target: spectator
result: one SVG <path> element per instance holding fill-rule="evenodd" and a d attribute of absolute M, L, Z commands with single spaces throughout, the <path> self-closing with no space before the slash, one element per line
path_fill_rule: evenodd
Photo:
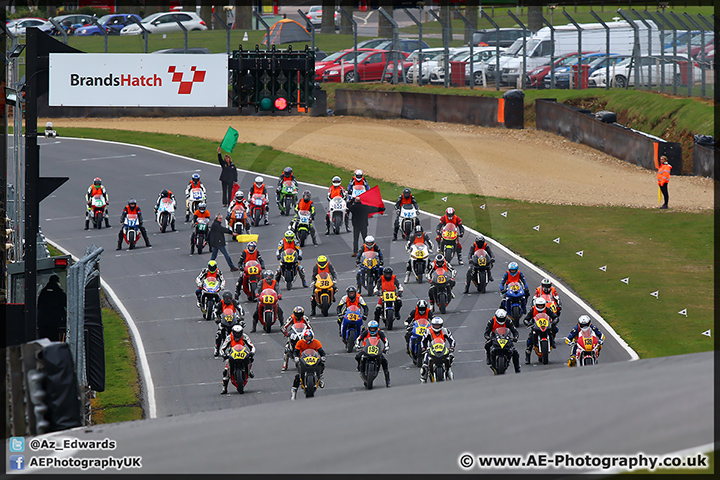
<path fill-rule="evenodd" d="M 210 260 L 215 260 L 218 254 L 218 251 L 222 252 L 231 271 L 238 271 L 226 249 L 226 243 L 224 234 L 234 234 L 231 230 L 222 226 L 223 215 L 222 213 L 218 213 L 210 228 L 208 235 L 208 244 L 212 252 Z"/>
<path fill-rule="evenodd" d="M 219 179 L 222 185 L 222 199 L 223 207 L 228 207 L 232 199 L 232 194 L 233 186 L 237 181 L 237 170 L 231 159 L 230 155 L 226 154 L 223 159 L 221 152 L 221 147 L 218 147 L 218 161 L 222 169 L 221 174 Z"/>
<path fill-rule="evenodd" d="M 66 314 L 67 298 L 65 293 L 59 283 L 60 277 L 54 273 L 39 293 L 37 308 L 38 320 L 37 318 L 38 334 L 39 338 L 47 338 L 53 341 L 64 341 L 64 336 L 66 328 Z"/>
<path fill-rule="evenodd" d="M 659 187 L 663 195 L 664 199 L 664 204 L 659 209 L 667 209 L 669 200 L 668 185 L 670 177 L 670 173 L 673 166 L 669 165 L 667 157 L 664 155 L 660 157 L 661 165 L 658 170 L 657 175 L 657 179 Z"/>

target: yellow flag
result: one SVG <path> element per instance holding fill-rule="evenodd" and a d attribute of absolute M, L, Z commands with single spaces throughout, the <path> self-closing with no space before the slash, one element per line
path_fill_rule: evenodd
<path fill-rule="evenodd" d="M 243 242 L 258 241 L 258 234 L 241 234 L 236 236 L 237 241 L 239 242 Z"/>
<path fill-rule="evenodd" d="M 662 192 L 659 186 L 658 189 L 658 201 L 660 205 L 662 202 Z"/>

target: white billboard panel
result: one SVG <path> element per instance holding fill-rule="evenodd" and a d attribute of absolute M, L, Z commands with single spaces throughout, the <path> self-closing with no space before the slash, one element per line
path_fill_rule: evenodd
<path fill-rule="evenodd" d="M 228 107 L 228 58 L 226 54 L 108 54 L 78 53 L 50 53 L 49 64 L 49 106 L 150 107 Z"/>

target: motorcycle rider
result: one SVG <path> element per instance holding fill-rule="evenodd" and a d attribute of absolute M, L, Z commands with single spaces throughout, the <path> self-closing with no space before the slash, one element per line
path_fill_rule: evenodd
<path fill-rule="evenodd" d="M 317 275 L 323 273 L 329 274 L 333 282 L 333 298 L 335 298 L 337 291 L 337 275 L 333 265 L 329 261 L 326 255 L 321 255 L 317 257 L 317 261 L 313 268 L 310 287 L 311 293 L 311 316 L 315 316 L 316 314 L 317 303 L 315 297 L 315 286 Z"/>
<path fill-rule="evenodd" d="M 463 265 L 462 252 L 462 245 L 460 240 L 464 235 L 465 230 L 460 217 L 455 213 L 455 209 L 452 207 L 448 207 L 445 212 L 445 214 L 440 219 L 436 229 L 436 240 L 440 246 L 441 237 L 441 233 L 444 226 L 449 223 L 453 223 L 458 229 L 458 238 L 456 242 L 457 250 L 457 257 L 459 265 Z"/>
<path fill-rule="evenodd" d="M 196 279 L 196 283 L 197 287 L 196 292 L 196 305 L 199 309 L 201 306 L 200 302 L 201 296 L 201 286 L 206 278 L 214 278 L 220 285 L 220 289 L 224 289 L 225 281 L 216 261 L 214 260 L 210 260 L 207 265 L 207 267 L 202 270 Z"/>
<path fill-rule="evenodd" d="M 362 258 L 362 254 L 368 251 L 375 251 L 378 255 L 378 267 L 382 267 L 384 263 L 383 260 L 383 255 L 379 246 L 375 242 L 375 238 L 371 235 L 367 235 L 364 240 L 364 243 L 360 247 L 355 255 L 356 257 L 356 264 L 359 268 Z M 361 270 L 358 270 L 356 276 L 356 280 L 358 288 L 359 289 L 362 283 L 361 274 Z M 375 283 L 379 278 L 378 274 L 374 280 Z"/>
<path fill-rule="evenodd" d="M 428 307 L 428 303 L 425 299 L 421 299 L 417 301 L 416 306 L 410 313 L 408 317 L 404 323 L 406 328 L 405 341 L 408 354 L 410 354 L 409 345 L 409 341 L 413 331 L 413 323 L 417 320 L 422 318 L 429 320 L 430 311 Z"/>
<path fill-rule="evenodd" d="M 397 235 L 399 228 L 399 221 L 400 211 L 403 205 L 411 204 L 416 210 L 419 210 L 419 207 L 412 192 L 410 188 L 405 188 L 402 193 L 398 198 L 395 205 L 396 212 L 393 229 L 393 241 L 397 241 Z"/>
<path fill-rule="evenodd" d="M 443 254 L 438 253 L 433 261 L 428 263 L 427 270 L 426 272 L 429 282 L 432 278 L 432 274 L 439 269 L 446 269 L 450 274 L 450 278 L 447 279 L 450 286 L 452 298 L 456 297 L 452 291 L 456 283 L 455 279 L 456 271 L 446 260 Z M 428 291 L 428 295 L 429 297 L 431 310 L 435 310 L 436 289 L 434 285 L 431 285 Z"/>
<path fill-rule="evenodd" d="M 269 269 L 262 272 L 262 280 L 257 284 L 256 295 L 259 297 L 262 291 L 269 288 L 277 292 L 278 300 L 282 300 L 282 294 L 280 291 L 280 283 L 276 280 L 272 270 Z M 253 315 L 253 327 L 252 325 L 251 333 L 255 332 L 257 324 L 259 320 L 259 311 L 260 303 L 257 301 L 257 307 Z M 278 302 L 278 318 L 282 319 L 284 316 L 282 308 Z"/>
<path fill-rule="evenodd" d="M 342 297 L 342 298 L 338 304 L 337 309 L 339 335 L 341 336 L 342 320 L 348 307 L 353 306 L 357 306 L 362 310 L 363 322 L 366 320 L 369 313 L 369 308 L 364 299 L 357 291 L 357 288 L 353 285 L 351 285 L 346 288 L 346 295 Z"/>
<path fill-rule="evenodd" d="M 242 191 L 238 189 L 228 207 L 226 216 L 226 220 L 230 226 L 230 219 L 233 212 L 235 206 L 239 204 L 248 215 L 249 211 L 249 205 Z M 244 227 L 246 231 L 249 231 L 250 222 L 246 215 L 246 223 Z"/>
<path fill-rule="evenodd" d="M 392 268 L 388 266 L 383 268 L 383 273 L 377 281 L 374 290 L 374 294 L 379 295 L 378 303 L 374 313 L 374 319 L 379 322 L 382 312 L 382 294 L 386 291 L 394 291 L 397 293 L 395 303 L 395 317 L 400 318 L 400 310 L 402 306 L 402 302 L 401 297 L 404 289 L 394 274 Z"/>
<path fill-rule="evenodd" d="M 389 349 L 389 342 L 384 332 L 379 328 L 379 324 L 377 320 L 371 320 L 368 324 L 366 328 L 364 327 L 361 332 L 355 343 L 355 348 L 358 352 L 355 357 L 357 364 L 357 371 L 361 373 L 362 349 L 365 345 L 365 340 L 369 337 L 379 337 L 384 344 L 384 348 L 380 355 L 380 359 L 385 378 L 386 387 L 390 388 L 390 376 L 388 363 L 385 355 Z"/>
<path fill-rule="evenodd" d="M 223 312 L 226 308 L 231 307 L 238 314 L 240 323 L 244 324 L 243 318 L 245 313 L 242 307 L 233 297 L 232 293 L 226 289 L 222 294 L 220 302 L 215 305 L 216 320 L 218 323 L 218 328 L 216 332 L 214 357 L 219 357 L 220 347 L 229 333 L 228 329 L 238 323 L 234 321 L 229 327 L 223 326 L 220 320 L 222 318 Z"/>
<path fill-rule="evenodd" d="M 349 196 L 351 195 L 354 187 L 361 187 L 365 189 L 365 191 L 369 190 L 369 183 L 365 178 L 362 169 L 358 169 L 354 171 L 354 175 L 351 179 L 348 185 L 347 191 Z"/>
<path fill-rule="evenodd" d="M 422 226 L 418 224 L 415 226 L 413 234 L 409 237 L 405 248 L 406 252 L 410 253 L 412 245 L 417 244 L 423 244 L 427 246 L 429 254 L 433 252 L 434 248 L 429 236 L 424 230 Z M 411 260 L 409 257 L 406 267 L 406 274 L 404 283 L 408 283 L 412 272 L 411 268 Z"/>
<path fill-rule="evenodd" d="M 164 189 L 158 196 L 154 209 L 156 216 L 162 199 L 166 198 L 170 198 L 172 201 L 174 211 L 177 209 L 177 203 L 174 195 L 170 190 Z M 175 220 L 174 215 L 171 221 L 171 227 L 172 231 L 175 231 Z"/>
<path fill-rule="evenodd" d="M 490 260 L 490 267 L 488 270 L 488 279 L 490 282 L 494 281 L 492 270 L 495 260 L 494 255 L 490 247 L 489 243 L 486 242 L 485 237 L 481 234 L 476 236 L 475 240 L 468 250 L 468 262 L 470 262 L 475 251 L 479 249 L 485 250 Z M 467 272 L 464 292 L 465 294 L 469 293 L 469 288 L 472 282 L 473 267 L 470 265 Z"/>
<path fill-rule="evenodd" d="M 297 185 L 297 181 L 294 175 L 293 170 L 289 165 L 284 170 L 282 174 L 278 177 L 278 181 L 276 191 L 276 203 L 278 208 L 280 208 L 280 198 L 282 187 L 283 181 L 291 180 L 293 184 Z"/>
<path fill-rule="evenodd" d="M 138 227 L 147 247 L 151 247 L 145 227 L 143 225 L 143 219 L 141 210 L 134 198 L 130 198 L 127 205 L 121 213 L 121 217 L 120 222 L 121 226 L 120 231 L 118 234 L 118 242 L 116 250 L 122 250 L 123 234 L 123 227 L 127 214 L 136 214 L 138 219 Z"/>
<path fill-rule="evenodd" d="M 257 176 L 254 181 L 254 182 L 249 191 L 248 198 L 252 199 L 253 194 L 259 194 L 264 196 L 266 204 L 265 205 L 264 224 L 268 225 L 269 221 L 268 217 L 269 211 L 269 199 L 267 191 L 267 187 L 265 186 L 263 177 Z"/>
<path fill-rule="evenodd" d="M 295 233 L 291 230 L 287 230 L 285 233 L 283 238 L 278 243 L 276 254 L 276 256 L 279 262 L 281 259 L 281 254 L 287 249 L 292 249 L 297 251 L 297 261 L 298 259 L 297 267 L 304 289 L 308 287 L 305 276 L 305 270 L 299 262 L 302 260 L 302 251 L 299 245 L 299 241 L 295 237 Z M 282 273 L 281 266 L 278 266 L 276 273 L 276 280 L 280 280 Z"/>
<path fill-rule="evenodd" d="M 98 177 L 93 179 L 93 184 L 89 186 L 86 196 L 86 201 L 87 205 L 85 225 L 85 230 L 89 229 L 90 216 L 92 211 L 91 202 L 92 198 L 96 195 L 102 195 L 105 201 L 104 219 L 106 227 L 109 228 L 108 206 L 109 202 L 105 187 L 102 184 L 102 180 Z"/>
<path fill-rule="evenodd" d="M 320 356 L 318 385 L 320 388 L 324 388 L 324 375 L 326 355 L 324 350 L 320 341 L 316 339 L 312 330 L 310 329 L 306 329 L 303 334 L 302 338 L 296 342 L 293 354 L 296 366 L 298 365 L 302 352 L 307 349 L 313 349 L 317 351 Z M 300 384 L 300 375 L 298 371 L 294 379 L 291 394 L 291 400 L 295 400 L 298 388 Z"/>
<path fill-rule="evenodd" d="M 305 210 L 310 212 L 310 218 L 311 222 L 309 228 L 312 240 L 314 245 L 317 245 L 316 231 L 314 222 L 315 216 L 315 208 L 314 203 L 311 199 L 311 193 L 309 190 L 305 190 L 302 195 L 295 208 L 295 215 L 290 225 L 290 229 L 296 232 L 299 225 L 298 215 L 300 210 Z"/>
<path fill-rule="evenodd" d="M 519 265 L 515 261 L 508 263 L 508 269 L 504 274 L 500 284 L 500 293 L 504 295 L 507 291 L 507 283 L 519 282 L 522 284 L 525 293 L 522 302 L 522 313 L 526 314 L 526 301 L 529 296 L 529 289 L 523 273 L 519 271 Z"/>
<path fill-rule="evenodd" d="M 259 263 L 261 270 L 265 270 L 265 263 L 262 257 L 255 241 L 250 241 L 240 255 L 237 264 L 239 271 L 239 277 L 236 286 L 235 298 L 239 299 L 241 293 L 243 288 L 244 274 L 244 267 L 246 262 L 255 261 Z"/>
<path fill-rule="evenodd" d="M 497 309 L 493 317 L 487 322 L 484 335 L 486 341 L 485 345 L 486 355 L 486 365 L 492 365 L 490 354 L 494 332 L 500 327 L 505 327 L 509 329 L 513 336 L 513 343 L 517 343 L 519 336 L 519 332 L 512 321 L 507 321 L 507 312 L 503 309 Z M 519 361 L 519 354 L 513 344 L 513 363 L 516 373 L 520 373 L 521 369 Z"/>
<path fill-rule="evenodd" d="M 556 289 L 552 284 L 551 280 L 546 277 L 541 280 L 540 286 L 537 287 L 533 298 L 533 302 L 537 298 L 541 297 L 545 298 L 547 303 L 554 302 L 556 309 L 556 314 L 559 318 L 561 310 L 561 301 Z"/>
<path fill-rule="evenodd" d="M 591 322 L 590 316 L 586 314 L 583 314 L 578 317 L 577 325 L 573 327 L 573 328 L 565 339 L 565 343 L 569 345 L 577 341 L 580 329 L 590 327 L 599 340 L 599 343 L 597 355 L 599 356 L 605 338 L 603 333 L 595 326 Z M 572 345 L 571 348 L 570 356 L 568 360 L 568 366 L 570 367 L 575 366 L 576 361 L 575 350 Z"/>
<path fill-rule="evenodd" d="M 435 339 L 439 338 L 449 342 L 448 370 L 447 374 L 451 381 L 454 377 L 451 369 L 454 358 L 455 340 L 451 333 L 444 325 L 444 320 L 438 316 L 434 316 L 430 322 L 430 328 L 428 328 L 420 343 L 420 348 L 423 356 L 423 360 L 420 372 L 421 374 L 421 383 L 427 383 L 429 354 L 428 349 Z"/>
<path fill-rule="evenodd" d="M 552 326 L 549 335 L 550 345 L 552 349 L 556 348 L 555 341 L 555 336 L 558 331 L 557 322 L 558 320 L 556 314 L 551 309 L 546 308 L 547 302 L 543 297 L 536 297 L 533 302 L 533 306 L 522 321 L 529 330 L 529 334 L 526 342 L 525 359 L 525 364 L 530 364 L 530 359 L 532 348 L 536 341 L 536 333 L 533 331 L 532 326 L 534 322 L 534 317 L 539 314 L 544 313 L 550 318 Z"/>
<path fill-rule="evenodd" d="M 200 188 L 203 193 L 203 202 L 206 197 L 206 190 L 204 186 L 201 182 L 199 174 L 193 173 L 190 180 L 186 188 L 185 192 L 186 198 L 186 211 L 185 222 L 189 221 L 190 214 L 192 213 L 190 210 L 191 206 L 191 202 L 190 198 L 191 190 L 195 188 Z"/>
<path fill-rule="evenodd" d="M 254 361 L 255 348 L 248 335 L 244 333 L 243 328 L 241 324 L 237 324 L 232 327 L 231 334 L 226 337 L 221 347 L 223 357 L 226 361 L 223 373 L 223 378 L 222 380 L 223 386 L 221 394 L 227 394 L 227 387 L 230 379 L 229 366 L 229 351 L 236 345 L 244 345 L 250 348 L 250 352 L 248 357 L 249 361 L 248 376 L 254 379 L 254 374 L 252 371 L 252 365 Z"/>
<path fill-rule="evenodd" d="M 205 202 L 199 204 L 197 210 L 193 212 L 193 216 L 191 226 L 191 237 L 190 241 L 191 243 L 191 254 L 193 253 L 197 230 L 196 229 L 198 222 L 198 218 L 205 218 L 210 220 L 210 212 L 207 210 Z"/>
<path fill-rule="evenodd" d="M 298 305 L 293 309 L 293 313 L 288 317 L 283 325 L 282 324 L 281 330 L 284 336 L 288 337 L 287 346 L 283 360 L 283 365 L 281 369 L 283 372 L 287 370 L 288 366 L 289 355 L 293 353 L 293 349 L 289 349 L 291 347 L 288 329 L 295 323 L 300 323 L 305 325 L 304 329 L 312 329 L 309 319 L 304 313 L 304 308 Z"/>
<path fill-rule="evenodd" d="M 339 196 L 344 199 L 347 199 L 347 193 L 343 187 L 341 183 L 341 178 L 338 176 L 334 176 L 332 180 L 332 185 L 329 187 L 327 197 L 328 201 L 337 196 Z M 330 214 L 329 209 L 326 215 L 326 231 L 325 235 L 329 235 L 330 227 Z M 346 209 L 344 216 L 344 220 L 346 231 L 350 231 L 349 226 L 349 215 Z"/>

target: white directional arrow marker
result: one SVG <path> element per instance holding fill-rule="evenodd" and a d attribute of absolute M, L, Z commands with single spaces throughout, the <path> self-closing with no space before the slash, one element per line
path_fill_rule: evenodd
<path fill-rule="evenodd" d="M 540 227 L 540 225 L 536 225 L 538 226 L 533 227 L 534 230 L 539 231 Z"/>
<path fill-rule="evenodd" d="M 552 241 L 556 243 L 559 244 L 560 242 L 560 237 L 557 237 L 557 238 Z"/>
<path fill-rule="evenodd" d="M 484 210 L 486 205 L 487 204 L 483 204 L 479 207 Z"/>
<path fill-rule="evenodd" d="M 506 211 L 504 212 L 503 212 L 500 214 L 504 217 L 507 217 L 508 212 Z"/>
<path fill-rule="evenodd" d="M 678 312 L 678 313 L 687 317 L 687 310 L 686 308 L 682 310 Z"/>
<path fill-rule="evenodd" d="M 659 299 L 659 291 L 656 291 L 649 294 Z"/>
<path fill-rule="evenodd" d="M 445 202 L 447 202 L 448 197 L 446 196 L 447 197 L 442 197 L 441 200 Z"/>
<path fill-rule="evenodd" d="M 621 282 L 626 283 L 624 284 L 629 284 L 629 277 L 627 277 L 622 279 L 621 278 Z"/>
<path fill-rule="evenodd" d="M 702 332 L 702 336 L 703 335 L 710 337 L 711 337 L 711 331 L 710 329 L 706 330 L 708 331 Z"/>
<path fill-rule="evenodd" d="M 606 265 L 599 267 L 599 269 L 605 272 L 607 268 L 607 265 Z"/>
<path fill-rule="evenodd" d="M 584 251 L 582 250 L 575 253 L 581 257 L 583 257 L 583 253 Z"/>

